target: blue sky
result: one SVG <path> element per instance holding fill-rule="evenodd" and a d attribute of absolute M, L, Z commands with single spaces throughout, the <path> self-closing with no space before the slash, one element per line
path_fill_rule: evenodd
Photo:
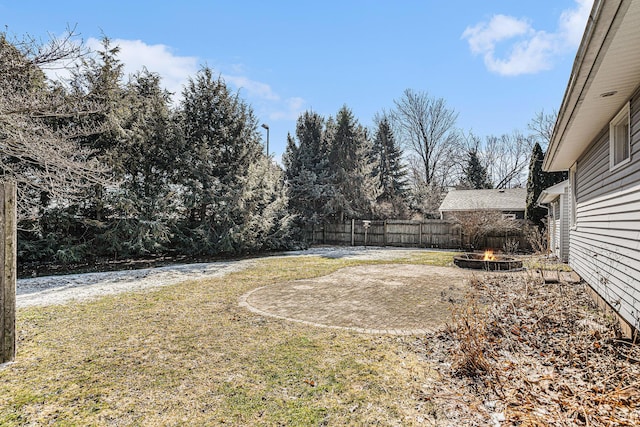
<path fill-rule="evenodd" d="M 543 109 L 547 112 L 558 109 L 567 84 L 573 61 L 593 0 L 543 0 L 533 1 L 489 0 L 323 1 L 161 1 L 66 1 L 0 0 L 0 25 L 10 35 L 31 35 L 42 39 L 63 33 L 66 27 L 74 27 L 88 45 L 98 46 L 97 40 L 106 35 L 121 47 L 121 57 L 130 73 L 144 66 L 161 75 L 167 88 L 179 93 L 185 80 L 205 64 L 213 68 L 250 103 L 261 122 L 270 125 L 270 150 L 278 159 L 285 148 L 287 132 L 295 133 L 295 122 L 300 112 L 311 109 L 325 116 L 334 115 L 345 103 L 364 126 L 370 126 L 375 113 L 393 108 L 393 102 L 408 88 L 446 99 L 448 106 L 458 112 L 458 128 L 484 136 L 523 131 L 534 114 Z"/>

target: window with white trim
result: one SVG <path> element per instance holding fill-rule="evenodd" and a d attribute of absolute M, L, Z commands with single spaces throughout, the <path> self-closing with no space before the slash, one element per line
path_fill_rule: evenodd
<path fill-rule="evenodd" d="M 610 123 L 610 169 L 616 168 L 630 161 L 630 108 L 628 102 Z"/>

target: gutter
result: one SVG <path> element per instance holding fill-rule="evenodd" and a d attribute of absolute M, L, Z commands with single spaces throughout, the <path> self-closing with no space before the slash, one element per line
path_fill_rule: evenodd
<path fill-rule="evenodd" d="M 543 170 L 547 171 L 553 159 L 555 158 L 561 138 L 559 129 L 562 123 L 565 123 L 565 117 L 567 110 L 569 99 L 574 90 L 578 76 L 583 64 L 587 48 L 591 43 L 596 23 L 600 16 L 604 0 L 595 0 L 587 22 L 584 34 L 574 60 L 569 80 L 554 127 L 551 140 L 543 163 Z M 568 118 L 562 135 L 566 129 L 570 118 Z M 576 105 L 580 100 L 578 98 Z"/>

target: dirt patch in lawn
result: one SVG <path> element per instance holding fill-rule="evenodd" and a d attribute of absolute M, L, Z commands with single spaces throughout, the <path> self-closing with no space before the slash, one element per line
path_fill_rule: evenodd
<path fill-rule="evenodd" d="M 319 278 L 292 281 L 261 287 L 242 296 L 240 304 L 259 314 L 325 327 L 342 328 L 370 333 L 408 334 L 422 334 L 442 326 L 450 317 L 451 304 L 462 301 L 468 289 L 468 280 L 473 273 L 456 268 L 401 264 L 383 264 L 348 267 Z"/>

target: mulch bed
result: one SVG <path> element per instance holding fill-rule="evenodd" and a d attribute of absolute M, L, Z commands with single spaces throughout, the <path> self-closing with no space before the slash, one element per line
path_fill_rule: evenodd
<path fill-rule="evenodd" d="M 473 284 L 474 290 L 468 295 L 466 303 L 454 308 L 452 322 L 440 331 L 427 335 L 420 350 L 424 357 L 437 366 L 439 378 L 424 385 L 421 392 L 423 406 L 433 408 L 429 416 L 435 425 L 596 426 L 640 426 L 640 346 L 620 338 L 620 332 L 615 322 L 600 312 L 585 293 L 583 284 L 549 283 L 538 276 L 509 274 L 475 278 Z"/>

